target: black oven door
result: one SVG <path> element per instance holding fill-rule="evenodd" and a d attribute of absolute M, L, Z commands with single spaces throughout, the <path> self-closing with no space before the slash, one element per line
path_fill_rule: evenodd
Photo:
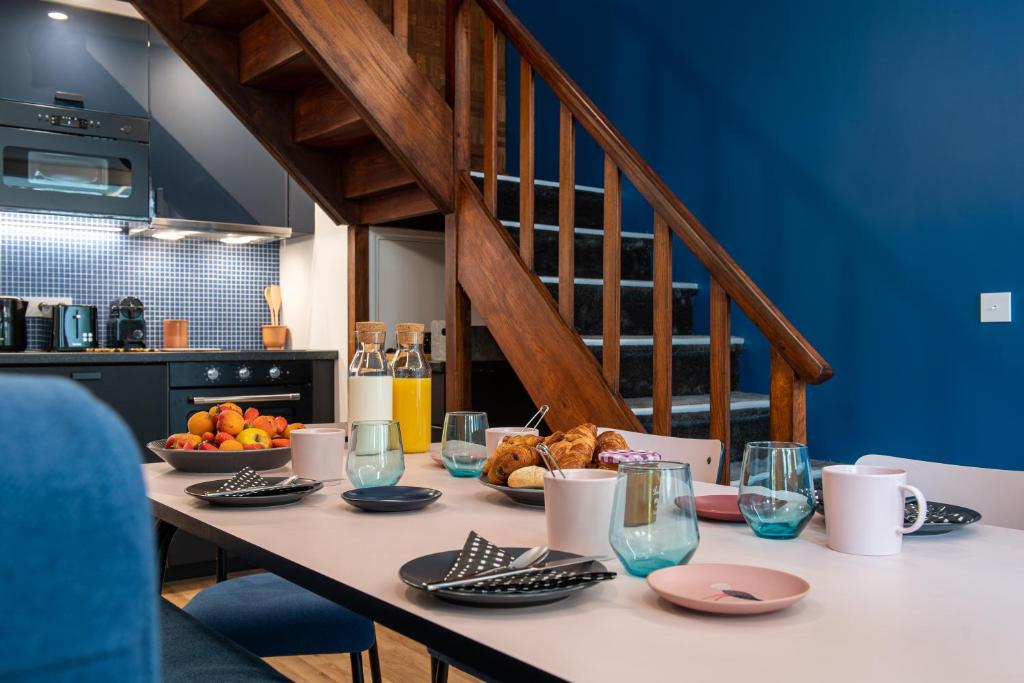
<path fill-rule="evenodd" d="M 150 213 L 149 198 L 149 145 L 143 142 L 107 139 L 83 135 L 8 127 L 0 127 L 0 206 L 6 208 L 140 218 L 148 218 Z"/>
<path fill-rule="evenodd" d="M 185 431 L 188 418 L 194 413 L 225 402 L 235 403 L 244 409 L 254 406 L 263 414 L 283 417 L 289 422 L 312 422 L 312 407 L 311 390 L 309 385 L 288 386 L 271 386 L 179 388 L 170 390 L 169 405 L 169 424 L 172 432 Z"/>

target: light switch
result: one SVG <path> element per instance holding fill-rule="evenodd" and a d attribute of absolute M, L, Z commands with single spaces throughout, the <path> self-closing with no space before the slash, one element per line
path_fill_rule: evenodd
<path fill-rule="evenodd" d="M 980 296 L 980 321 L 983 323 L 996 323 L 1003 322 L 1007 323 L 1011 322 L 1011 292 L 999 292 L 995 293 L 982 293 Z"/>

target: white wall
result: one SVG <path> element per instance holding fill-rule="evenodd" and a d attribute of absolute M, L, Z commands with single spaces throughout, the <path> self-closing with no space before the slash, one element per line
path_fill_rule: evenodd
<path fill-rule="evenodd" d="M 289 326 L 291 349 L 336 350 L 339 355 L 335 377 L 335 393 L 336 419 L 344 420 L 347 410 L 346 396 L 339 378 L 348 362 L 347 353 L 348 335 L 347 322 L 347 226 L 336 225 L 320 208 L 316 207 L 314 235 L 294 237 L 281 243 L 280 260 L 280 272 L 282 292 L 282 324 Z"/>

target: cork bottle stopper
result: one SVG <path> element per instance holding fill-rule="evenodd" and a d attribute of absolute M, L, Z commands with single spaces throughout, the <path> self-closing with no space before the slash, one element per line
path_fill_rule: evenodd
<path fill-rule="evenodd" d="M 420 323 L 401 323 L 396 325 L 396 333 L 398 344 L 423 344 L 424 338 L 425 326 Z"/>
<path fill-rule="evenodd" d="M 382 322 L 372 321 L 356 322 L 356 332 L 386 332 L 386 325 Z"/>

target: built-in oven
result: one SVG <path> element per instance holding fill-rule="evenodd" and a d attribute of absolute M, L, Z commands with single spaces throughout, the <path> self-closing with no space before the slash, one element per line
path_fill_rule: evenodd
<path fill-rule="evenodd" d="M 96 215 L 149 219 L 150 214 L 149 181 L 149 119 L 94 111 L 76 107 L 54 106 L 0 99 L 0 207 L 8 209 Z"/>

